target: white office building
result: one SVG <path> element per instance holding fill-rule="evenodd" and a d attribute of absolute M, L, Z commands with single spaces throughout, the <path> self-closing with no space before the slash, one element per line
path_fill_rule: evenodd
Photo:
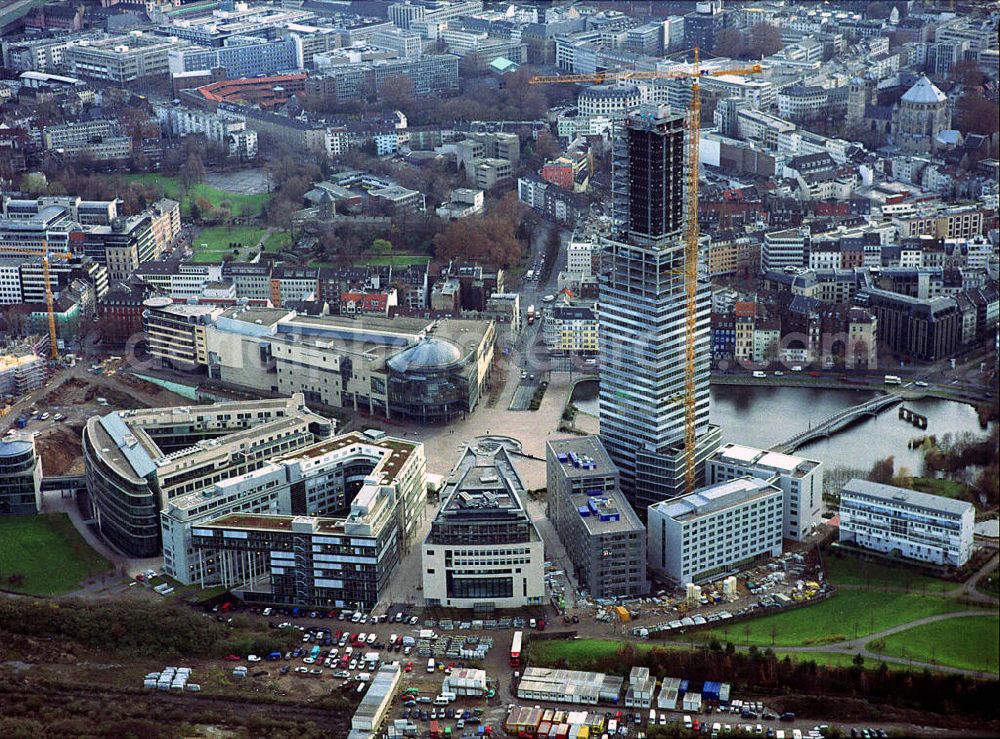
<path fill-rule="evenodd" d="M 707 581 L 738 570 L 756 560 L 780 555 L 782 548 L 782 522 L 783 494 L 780 488 L 766 480 L 747 476 L 708 486 L 687 495 L 649 505 L 647 517 L 647 564 L 651 573 L 680 584 Z"/>
<path fill-rule="evenodd" d="M 567 271 L 579 274 L 582 276 L 591 276 L 595 274 L 594 267 L 595 257 L 600 249 L 599 244 L 589 241 L 571 241 L 567 247 Z"/>
<path fill-rule="evenodd" d="M 975 512 L 971 503 L 853 478 L 842 488 L 841 499 L 839 540 L 886 554 L 940 565 L 961 566 L 971 557 L 973 547 Z"/>
<path fill-rule="evenodd" d="M 706 474 L 705 483 L 709 485 L 747 475 L 767 480 L 781 489 L 784 495 L 783 508 L 783 538 L 798 541 L 802 541 L 821 520 L 822 504 L 823 470 L 821 462 L 790 455 L 733 444 L 727 444 L 716 452 L 706 463 Z"/>
<path fill-rule="evenodd" d="M 761 272 L 783 269 L 787 267 L 800 267 L 805 265 L 810 242 L 810 234 L 808 228 L 793 228 L 765 234 L 761 254 Z"/>
<path fill-rule="evenodd" d="M 505 448 L 491 452 L 467 447 L 446 481 L 440 507 L 422 547 L 422 586 L 427 605 L 433 607 L 470 608 L 478 611 L 539 605 L 545 601 L 544 543 L 522 502 L 526 491 Z"/>

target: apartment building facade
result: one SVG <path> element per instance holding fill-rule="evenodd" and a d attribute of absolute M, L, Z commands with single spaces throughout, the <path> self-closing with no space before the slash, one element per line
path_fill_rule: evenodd
<path fill-rule="evenodd" d="M 842 488 L 841 497 L 839 540 L 862 548 L 889 555 L 939 565 L 959 567 L 965 564 L 972 554 L 975 522 L 975 509 L 971 503 L 853 478 Z"/>

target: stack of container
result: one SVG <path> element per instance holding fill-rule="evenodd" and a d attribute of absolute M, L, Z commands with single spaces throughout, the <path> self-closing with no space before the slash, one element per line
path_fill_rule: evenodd
<path fill-rule="evenodd" d="M 170 690 L 181 691 L 185 690 L 189 679 L 191 670 L 187 667 L 181 667 L 176 670 L 173 682 L 171 683 Z"/>
<path fill-rule="evenodd" d="M 170 689 L 175 677 L 177 669 L 176 667 L 168 666 L 161 672 L 157 682 L 157 689 L 163 691 L 167 691 Z"/>
<path fill-rule="evenodd" d="M 483 660 L 493 644 L 493 637 L 487 637 L 470 637 L 466 640 L 464 645 L 459 651 L 459 656 L 463 659 L 472 659 Z"/>

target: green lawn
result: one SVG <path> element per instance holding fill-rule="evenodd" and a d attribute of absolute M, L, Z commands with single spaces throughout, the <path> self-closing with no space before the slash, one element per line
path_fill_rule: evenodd
<path fill-rule="evenodd" d="M 264 252 L 278 252 L 291 246 L 291 237 L 289 233 L 282 231 L 273 231 L 264 242 Z"/>
<path fill-rule="evenodd" d="M 183 216 L 189 215 L 193 198 L 205 197 L 214 207 L 218 207 L 223 201 L 230 201 L 234 215 L 255 216 L 260 214 L 264 205 L 270 200 L 272 194 L 244 194 L 230 193 L 203 183 L 195 183 L 182 198 L 182 188 L 179 178 L 155 173 L 125 174 L 123 176 L 127 181 L 158 185 L 162 188 L 165 196 L 180 201 Z"/>
<path fill-rule="evenodd" d="M 363 260 L 364 264 L 376 266 L 390 265 L 394 267 L 405 267 L 416 264 L 426 264 L 430 258 L 423 255 L 385 255 L 373 257 Z"/>
<path fill-rule="evenodd" d="M 913 593 L 878 592 L 863 590 L 841 590 L 838 594 L 823 602 L 733 624 L 726 629 L 718 628 L 678 636 L 678 640 L 709 639 L 714 637 L 723 642 L 731 641 L 738 645 L 777 646 L 803 646 L 838 642 L 864 636 L 927 616 L 969 609 L 966 605 L 944 598 Z"/>
<path fill-rule="evenodd" d="M 841 585 L 866 586 L 878 589 L 886 586 L 905 589 L 916 592 L 940 593 L 950 591 L 958 587 L 958 583 L 942 580 L 925 575 L 912 568 L 901 566 L 896 567 L 876 562 L 865 561 L 851 556 L 828 556 L 824 558 L 827 577 L 831 583 Z"/>
<path fill-rule="evenodd" d="M 927 477 L 916 477 L 912 478 L 912 488 L 918 491 L 971 502 L 976 503 L 975 496 L 971 494 L 969 490 L 966 486 L 959 482 L 951 480 Z"/>
<path fill-rule="evenodd" d="M 87 544 L 74 528 L 68 516 L 60 513 L 29 516 L 16 516 L 0 518 L 0 588 L 21 593 L 46 596 L 60 595 L 78 589 L 82 580 L 111 569 L 110 563 Z M 20 586 L 9 581 L 12 575 L 22 575 L 24 579 Z"/>
<path fill-rule="evenodd" d="M 601 639 L 573 639 L 571 640 L 537 640 L 531 641 L 528 651 L 529 658 L 532 664 L 550 664 L 561 658 L 565 658 L 571 669 L 586 669 L 595 660 L 599 660 L 617 654 L 619 648 L 624 642 Z M 642 650 L 650 649 L 653 645 L 648 642 L 635 643 L 636 648 Z"/>
<path fill-rule="evenodd" d="M 199 261 L 220 260 L 233 253 L 230 243 L 237 243 L 242 244 L 244 248 L 255 247 L 267 231 L 261 228 L 240 226 L 217 226 L 204 229 L 193 240 L 194 259 Z"/>
<path fill-rule="evenodd" d="M 868 644 L 868 650 L 882 654 L 965 669 L 996 673 L 1000 670 L 1000 618 L 996 615 L 984 615 L 936 622 L 915 627 Z"/>

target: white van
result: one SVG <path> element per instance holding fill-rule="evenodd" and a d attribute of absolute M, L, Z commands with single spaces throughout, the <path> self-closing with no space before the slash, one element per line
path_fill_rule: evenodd
<path fill-rule="evenodd" d="M 433 704 L 436 706 L 444 706 L 448 705 L 450 701 L 444 695 L 439 695 L 434 699 Z"/>
<path fill-rule="evenodd" d="M 428 673 L 432 673 L 436 670 L 436 666 L 434 658 L 429 658 L 427 664 L 426 670 Z"/>
<path fill-rule="evenodd" d="M 650 709 L 648 722 L 651 726 L 656 724 L 656 709 Z"/>
<path fill-rule="evenodd" d="M 756 378 L 764 378 L 766 377 L 766 373 L 758 370 L 759 371 L 753 371 L 753 377 Z"/>

